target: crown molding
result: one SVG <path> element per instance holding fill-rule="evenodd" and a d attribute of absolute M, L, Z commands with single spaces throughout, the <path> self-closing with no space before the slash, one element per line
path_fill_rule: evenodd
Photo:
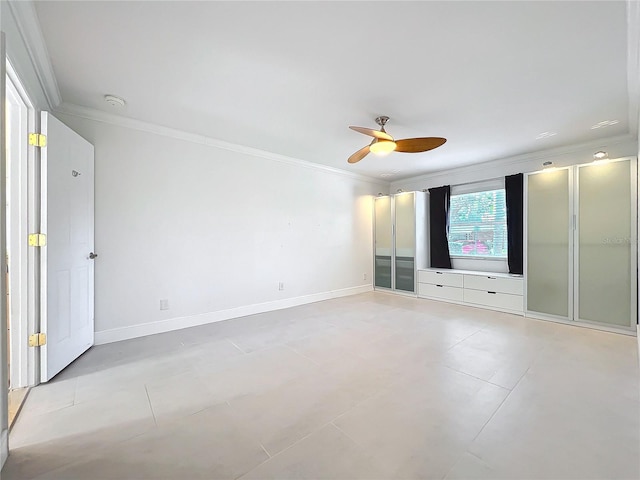
<path fill-rule="evenodd" d="M 639 125 L 640 109 L 640 3 L 636 0 L 627 0 L 627 31 L 628 35 L 627 40 L 627 80 L 629 103 L 629 127 L 631 134 L 637 138 Z"/>
<path fill-rule="evenodd" d="M 134 119 L 67 102 L 64 102 L 54 109 L 54 113 L 64 114 L 125 128 L 137 130 L 158 135 L 244 154 L 271 160 L 290 165 L 312 169 L 386 187 L 390 186 L 390 182 L 376 178 L 300 159 L 228 142 L 203 135 L 196 134 L 144 121 Z"/>
<path fill-rule="evenodd" d="M 511 157 L 508 157 L 451 169 L 443 170 L 412 177 L 396 180 L 391 183 L 390 188 L 392 189 L 399 185 L 410 185 L 440 178 L 445 179 L 453 174 L 480 174 L 477 179 L 482 180 L 483 178 L 482 174 L 490 169 L 499 168 L 507 168 L 515 171 L 522 167 L 537 161 L 553 158 L 596 149 L 609 148 L 616 145 L 637 141 L 631 133 L 628 134 L 591 141 L 584 143 L 527 153 Z"/>
<path fill-rule="evenodd" d="M 33 1 L 7 1 L 10 11 L 14 18 L 19 31 L 25 45 L 39 81 L 45 95 L 50 108 L 54 109 L 63 102 L 43 36 Z"/>

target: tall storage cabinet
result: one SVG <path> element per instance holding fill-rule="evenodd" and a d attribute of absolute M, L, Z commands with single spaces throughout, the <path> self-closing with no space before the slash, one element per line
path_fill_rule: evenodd
<path fill-rule="evenodd" d="M 374 286 L 384 288 L 392 288 L 392 268 L 393 246 L 392 213 L 392 199 L 389 195 L 375 198 L 374 206 L 375 212 L 375 251 L 374 274 L 375 279 Z"/>
<path fill-rule="evenodd" d="M 527 254 L 525 275 L 527 280 L 526 310 L 564 320 L 572 320 L 573 299 L 572 295 L 573 267 L 572 263 L 573 243 L 573 222 L 571 193 L 572 169 L 566 168 L 527 175 L 527 223 L 526 250 Z"/>
<path fill-rule="evenodd" d="M 577 296 L 575 306 L 575 318 L 580 321 L 595 322 L 612 326 L 630 327 L 636 324 L 636 244 L 636 221 L 635 162 L 626 161 L 584 165 L 577 168 L 576 232 L 577 239 L 575 254 L 576 276 L 575 281 Z"/>
<path fill-rule="evenodd" d="M 637 233 L 637 200 L 636 159 L 623 159 L 615 161 L 592 163 L 569 168 L 529 174 L 527 178 L 527 223 L 526 306 L 528 315 L 592 324 L 619 329 L 633 329 L 637 321 L 637 258 L 635 249 Z"/>
<path fill-rule="evenodd" d="M 407 192 L 395 195 L 377 197 L 374 202 L 375 214 L 375 239 L 374 284 L 376 288 L 388 289 L 408 293 L 416 293 L 416 269 L 427 267 L 426 210 L 426 194 L 422 192 Z"/>

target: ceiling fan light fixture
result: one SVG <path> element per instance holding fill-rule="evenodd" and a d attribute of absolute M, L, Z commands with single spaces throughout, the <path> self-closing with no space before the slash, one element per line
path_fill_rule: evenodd
<path fill-rule="evenodd" d="M 396 149 L 397 145 L 394 141 L 380 140 L 376 139 L 370 146 L 369 148 L 372 153 L 380 156 L 387 155 Z"/>
<path fill-rule="evenodd" d="M 347 159 L 348 163 L 353 164 L 358 162 L 370 153 L 380 156 L 389 154 L 393 151 L 405 153 L 420 153 L 435 149 L 443 145 L 447 140 L 441 137 L 430 137 L 410 138 L 400 139 L 395 141 L 393 137 L 386 132 L 384 128 L 390 117 L 381 116 L 376 119 L 376 123 L 381 127 L 379 131 L 368 128 L 355 126 L 349 126 L 350 129 L 373 138 L 370 143 L 354 153 Z M 393 175 L 399 171 L 394 171 Z M 388 175 L 382 174 L 383 177 Z"/>

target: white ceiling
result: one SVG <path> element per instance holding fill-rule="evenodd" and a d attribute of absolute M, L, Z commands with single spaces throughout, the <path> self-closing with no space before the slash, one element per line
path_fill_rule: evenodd
<path fill-rule="evenodd" d="M 622 1 L 580 2 L 221 2 L 37 2 L 37 12 L 63 102 L 116 112 L 102 100 L 107 92 L 128 100 L 120 115 L 372 176 L 394 173 L 388 180 L 628 133 L 627 48 L 626 4 Z M 387 157 L 368 156 L 357 165 L 348 165 L 346 157 L 369 142 L 367 137 L 347 129 L 348 125 L 375 127 L 374 118 L 382 114 L 392 117 L 387 129 L 394 137 L 445 136 L 449 141 L 437 150 L 420 154 L 394 153 Z M 604 120 L 620 120 L 617 125 L 593 130 L 589 127 Z M 558 134 L 538 141 L 536 135 L 548 130 Z"/>

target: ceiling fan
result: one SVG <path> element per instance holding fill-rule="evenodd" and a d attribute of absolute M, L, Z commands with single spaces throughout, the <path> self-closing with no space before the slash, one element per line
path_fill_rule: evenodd
<path fill-rule="evenodd" d="M 374 137 L 371 143 L 356 152 L 349 157 L 348 162 L 353 164 L 358 162 L 364 158 L 370 152 L 380 155 L 385 155 L 394 151 L 408 153 L 418 153 L 434 149 L 442 145 L 446 142 L 446 138 L 436 137 L 427 137 L 396 140 L 385 131 L 385 126 L 389 119 L 389 116 L 379 116 L 374 121 L 381 127 L 380 131 L 367 128 L 354 126 L 349 126 L 349 128 L 360 133 Z"/>

